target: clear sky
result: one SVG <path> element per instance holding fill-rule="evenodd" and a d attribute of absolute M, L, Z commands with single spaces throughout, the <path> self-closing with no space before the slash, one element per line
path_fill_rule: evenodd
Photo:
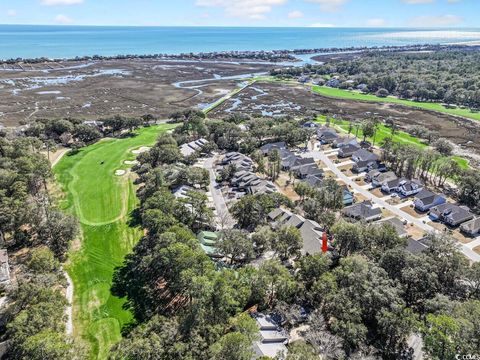
<path fill-rule="evenodd" d="M 473 27 L 480 27 L 480 0 L 0 0 L 0 24 L 122 25 L 189 26 L 303 26 L 374 27 L 440 27 L 444 28 Z"/>

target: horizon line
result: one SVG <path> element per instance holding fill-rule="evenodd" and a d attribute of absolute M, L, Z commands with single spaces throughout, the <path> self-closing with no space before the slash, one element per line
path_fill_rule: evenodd
<path fill-rule="evenodd" d="M 0 26 L 36 26 L 69 27 L 120 27 L 143 28 L 251 28 L 255 29 L 264 28 L 286 28 L 309 29 L 389 29 L 407 29 L 430 30 L 456 30 L 475 29 L 480 30 L 480 26 L 478 27 L 461 26 L 455 27 L 432 27 L 398 26 L 335 26 L 337 25 L 329 26 L 314 26 L 310 25 L 300 26 L 264 26 L 238 25 L 234 26 L 222 25 L 114 25 L 104 24 L 100 25 L 96 24 L 29 24 L 7 23 L 0 23 Z"/>

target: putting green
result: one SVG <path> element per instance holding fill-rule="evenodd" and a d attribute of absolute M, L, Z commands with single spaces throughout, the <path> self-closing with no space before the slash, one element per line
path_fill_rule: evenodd
<path fill-rule="evenodd" d="M 82 237 L 81 245 L 72 248 L 66 268 L 74 284 L 73 316 L 74 326 L 74 336 L 84 340 L 90 348 L 91 359 L 103 359 L 107 358 L 110 347 L 122 338 L 120 333 L 122 326 L 132 320 L 131 313 L 123 309 L 124 300 L 111 295 L 110 290 L 114 268 L 122 264 L 125 255 L 129 253 L 142 234 L 141 228 L 128 226 L 130 212 L 138 205 L 131 174 L 127 171 L 124 176 L 116 176 L 115 172 L 120 169 L 128 170 L 130 166 L 123 162 L 134 160 L 136 156 L 132 150 L 153 144 L 160 133 L 174 127 L 174 125 L 161 125 L 141 129 L 132 137 L 124 139 L 107 139 L 82 149 L 79 153 L 71 156 L 64 156 L 54 169 L 56 177 L 64 192 L 65 196 L 61 203 L 62 208 L 75 214 L 81 223 Z"/>

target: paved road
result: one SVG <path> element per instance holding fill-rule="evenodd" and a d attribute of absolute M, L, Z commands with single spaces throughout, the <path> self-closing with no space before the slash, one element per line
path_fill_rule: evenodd
<path fill-rule="evenodd" d="M 335 164 L 321 151 L 310 151 L 301 155 L 304 157 L 312 157 L 317 160 L 321 160 L 328 168 L 331 171 L 341 180 L 356 192 L 359 193 L 369 200 L 381 207 L 384 208 L 404 220 L 415 225 L 426 232 L 439 232 L 431 226 L 425 223 L 420 219 L 416 218 L 411 215 L 388 203 L 381 198 L 379 198 L 367 190 L 366 188 L 359 185 L 339 170 Z M 466 257 L 475 262 L 480 261 L 480 255 L 476 253 L 471 249 L 463 244 L 459 244 L 459 247 Z"/>
<path fill-rule="evenodd" d="M 235 223 L 235 221 L 229 212 L 225 199 L 220 189 L 216 180 L 216 175 L 214 169 L 214 161 L 217 156 L 212 156 L 214 157 L 207 158 L 204 163 L 204 167 L 209 171 L 210 177 L 210 183 L 209 188 L 217 214 L 216 217 L 216 221 L 218 226 L 222 226 L 222 222 L 225 228 L 231 228 Z"/>

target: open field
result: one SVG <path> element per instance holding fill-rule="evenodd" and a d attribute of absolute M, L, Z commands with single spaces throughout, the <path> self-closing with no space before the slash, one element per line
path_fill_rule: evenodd
<path fill-rule="evenodd" d="M 122 139 L 107 139 L 83 149 L 76 155 L 63 157 L 53 170 L 65 193 L 62 208 L 75 214 L 81 223 L 82 237 L 80 249 L 72 249 L 66 268 L 74 284 L 74 301 L 73 306 L 74 336 L 85 341 L 91 351 L 91 358 L 106 359 L 110 347 L 121 338 L 120 331 L 123 325 L 132 320 L 131 314 L 123 309 L 124 300 L 111 295 L 110 290 L 114 268 L 122 263 L 125 255 L 129 253 L 142 234 L 141 229 L 127 225 L 131 211 L 136 207 L 137 201 L 131 175 L 128 171 L 128 165 L 123 164 L 125 160 L 133 160 L 136 156 L 130 151 L 138 147 L 152 145 L 159 133 L 173 127 L 170 124 L 141 129 L 134 137 Z M 127 170 L 124 176 L 116 176 L 115 171 L 120 169 Z"/>
<path fill-rule="evenodd" d="M 469 109 L 464 109 L 458 108 L 450 109 L 438 103 L 422 102 L 401 99 L 392 96 L 386 97 L 378 97 L 374 95 L 364 94 L 358 91 L 352 91 L 322 86 L 313 86 L 311 90 L 324 96 L 346 99 L 363 101 L 396 104 L 445 113 L 451 115 L 460 116 L 476 120 L 480 120 L 480 112 L 473 112 Z"/>

